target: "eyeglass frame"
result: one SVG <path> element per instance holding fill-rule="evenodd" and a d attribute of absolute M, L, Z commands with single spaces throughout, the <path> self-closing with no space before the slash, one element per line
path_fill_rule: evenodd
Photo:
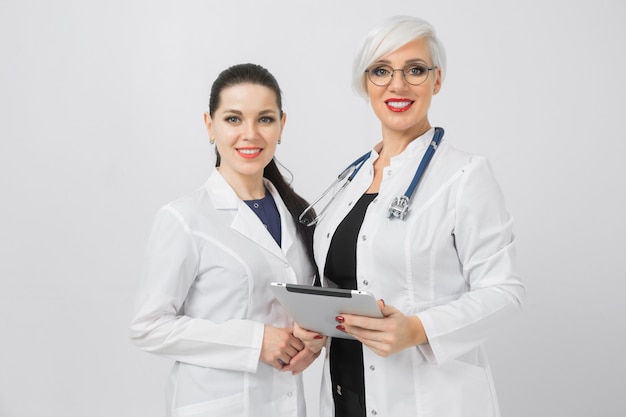
<path fill-rule="evenodd" d="M 427 74 L 423 81 L 418 84 L 414 84 L 407 80 L 405 70 L 411 67 L 420 66 L 415 64 L 408 64 L 404 67 L 399 69 L 395 69 L 389 65 L 378 65 L 374 67 L 369 68 L 364 71 L 367 75 L 367 79 L 373 84 L 379 87 L 387 86 L 392 82 L 396 71 L 402 71 L 403 80 L 410 85 L 417 86 L 421 85 L 426 82 L 429 76 L 431 71 L 439 68 L 438 66 L 428 67 L 423 67 L 427 72 Z M 370 74 L 371 71 L 376 68 L 380 68 L 385 67 L 391 69 L 391 76 L 388 82 L 384 84 L 377 84 L 371 79 Z"/>

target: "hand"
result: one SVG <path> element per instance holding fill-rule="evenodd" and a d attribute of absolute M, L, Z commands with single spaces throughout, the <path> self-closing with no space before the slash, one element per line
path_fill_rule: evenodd
<path fill-rule="evenodd" d="M 292 357 L 290 363 L 282 368 L 283 371 L 291 371 L 293 375 L 297 375 L 306 369 L 320 354 L 320 352 L 315 353 L 306 347 Z"/>
<path fill-rule="evenodd" d="M 304 343 L 306 347 L 314 353 L 319 353 L 326 343 L 327 337 L 322 335 L 317 332 L 309 331 L 300 327 L 297 323 L 294 322 L 293 335 L 298 338 Z"/>
<path fill-rule="evenodd" d="M 281 328 L 265 325 L 262 345 L 260 357 L 261 361 L 266 363 L 277 369 L 281 370 L 290 363 L 291 359 L 299 353 L 304 347 L 304 343 L 299 339 L 292 335 L 292 329 L 288 328 Z"/>
<path fill-rule="evenodd" d="M 417 316 L 406 316 L 394 307 L 386 305 L 383 300 L 377 300 L 384 318 L 373 318 L 347 314 L 343 314 L 337 318 L 339 324 L 336 328 L 354 336 L 366 346 L 380 356 L 385 357 L 410 347 L 428 342 L 426 334 L 421 321 Z"/>

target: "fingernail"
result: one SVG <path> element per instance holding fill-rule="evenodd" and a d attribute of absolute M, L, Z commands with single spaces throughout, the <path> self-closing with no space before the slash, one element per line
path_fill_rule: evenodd
<path fill-rule="evenodd" d="M 317 334 L 319 335 L 314 336 L 314 339 L 322 339 L 323 337 L 324 336 Z"/>
<path fill-rule="evenodd" d="M 342 325 L 338 325 L 337 324 L 336 329 L 341 331 L 344 332 L 345 332 L 345 327 Z"/>
<path fill-rule="evenodd" d="M 384 306 L 385 306 L 385 302 L 384 299 L 381 299 L 381 301 L 383 305 Z"/>
<path fill-rule="evenodd" d="M 341 316 L 336 316 L 336 321 L 340 323 L 342 323 L 346 320 Z"/>

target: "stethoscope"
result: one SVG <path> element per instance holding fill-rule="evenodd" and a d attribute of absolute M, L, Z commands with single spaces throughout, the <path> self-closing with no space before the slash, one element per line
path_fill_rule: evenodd
<path fill-rule="evenodd" d="M 305 209 L 299 217 L 300 223 L 310 226 L 314 225 L 321 219 L 328 208 L 336 198 L 347 186 L 357 174 L 371 154 L 371 150 L 360 157 L 351 164 L 340 173 L 337 178 L 323 193 Z M 441 141 L 444 134 L 444 129 L 436 126 L 434 136 L 419 165 L 409 186 L 403 196 L 394 198 L 388 209 L 388 219 L 398 218 L 404 220 L 408 212 L 410 200 Z M 341 186 L 337 192 L 333 194 L 328 202 L 317 215 L 314 219 L 306 219 L 305 215 L 337 185 L 347 177 L 347 179 Z"/>

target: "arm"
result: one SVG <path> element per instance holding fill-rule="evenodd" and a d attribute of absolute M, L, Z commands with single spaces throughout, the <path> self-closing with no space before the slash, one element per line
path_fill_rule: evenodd
<path fill-rule="evenodd" d="M 477 157 L 465 168 L 459 184 L 455 203 L 456 219 L 453 233 L 456 251 L 462 267 L 463 276 L 469 287 L 468 291 L 455 300 L 429 309 L 418 314 L 429 340 L 428 344 L 419 347 L 430 363 L 441 363 L 459 356 L 484 343 L 499 327 L 521 311 L 525 289 L 517 271 L 514 234 L 512 229 L 513 220 L 506 210 L 503 196 L 486 159 Z"/>
<path fill-rule="evenodd" d="M 451 358 L 457 357 L 483 343 L 501 323 L 520 310 L 525 289 L 516 272 L 512 221 L 504 207 L 504 200 L 485 159 L 479 158 L 466 167 L 459 184 L 456 199 L 455 247 L 462 266 L 463 277 L 468 284 L 469 290 L 457 299 L 415 314 L 405 315 L 391 306 L 382 307 L 384 319 L 375 319 L 342 314 L 338 321 L 345 331 L 355 336 L 379 355 L 386 356 L 409 347 L 417 346 L 431 363 L 441 363 Z"/>
<path fill-rule="evenodd" d="M 252 372 L 256 371 L 260 359 L 278 368 L 283 367 L 277 359 L 290 357 L 303 347 L 300 341 L 292 336 L 290 329 L 280 329 L 248 320 L 234 319 L 219 323 L 184 315 L 184 305 L 187 295 L 197 276 L 200 262 L 199 250 L 184 218 L 174 209 L 166 207 L 157 214 L 149 241 L 144 276 L 138 292 L 135 314 L 131 326 L 131 338 L 136 345 L 144 350 L 175 360 L 200 366 Z"/>

